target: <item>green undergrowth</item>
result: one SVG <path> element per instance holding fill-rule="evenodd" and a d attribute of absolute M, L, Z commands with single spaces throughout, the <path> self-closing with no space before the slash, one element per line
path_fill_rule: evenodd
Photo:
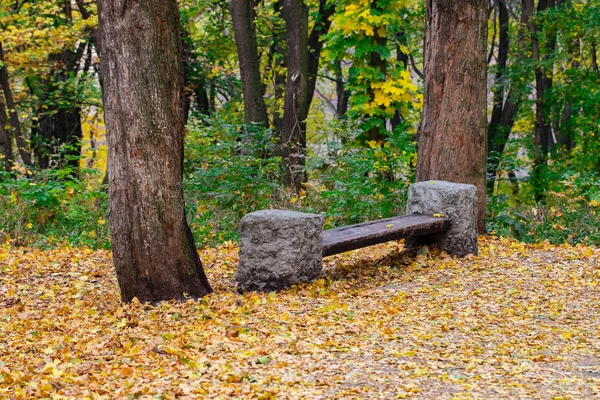
<path fill-rule="evenodd" d="M 184 171 L 184 185 L 188 220 L 199 248 L 238 239 L 239 220 L 246 214 L 257 210 L 274 208 L 325 214 L 327 228 L 404 214 L 406 188 L 414 179 L 415 149 L 412 136 L 400 130 L 390 136 L 384 146 L 379 143 L 356 144 L 361 132 L 345 124 L 337 122 L 327 127 L 319 147 L 311 147 L 306 164 L 308 182 L 298 194 L 288 191 L 282 186 L 283 172 L 271 132 L 258 129 L 251 131 L 255 147 L 241 145 L 241 124 L 228 122 L 218 116 L 190 127 L 186 139 Z M 109 248 L 107 217 L 107 189 L 100 185 L 101 173 L 91 170 L 72 171 L 64 168 L 17 175 L 0 172 L 0 241 L 11 241 L 14 245 L 46 248 L 63 245 Z M 525 242 L 578 243 L 600 245 L 600 178 L 594 173 L 574 173 L 566 169 L 555 168 L 548 180 L 549 185 L 543 202 L 534 202 L 530 183 L 527 179 L 519 181 L 501 181 L 488 201 L 488 231 L 503 236 L 513 237 Z"/>

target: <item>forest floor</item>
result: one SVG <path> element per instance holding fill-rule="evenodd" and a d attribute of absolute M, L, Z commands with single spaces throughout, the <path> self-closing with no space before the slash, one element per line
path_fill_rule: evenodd
<path fill-rule="evenodd" d="M 512 240 L 489 237 L 480 239 L 480 255 L 457 260 L 436 252 L 418 256 L 404 254 L 400 243 L 381 245 L 326 259 L 323 280 L 275 294 L 237 294 L 233 278 L 238 255 L 233 243 L 200 252 L 215 293 L 201 300 L 157 305 L 121 304 L 109 252 L 65 247 L 53 251 L 0 247 L 0 398 L 156 398 L 330 398 L 541 398 L 545 399 L 600 398 L 600 249 L 581 246 L 540 244 L 526 245 Z"/>

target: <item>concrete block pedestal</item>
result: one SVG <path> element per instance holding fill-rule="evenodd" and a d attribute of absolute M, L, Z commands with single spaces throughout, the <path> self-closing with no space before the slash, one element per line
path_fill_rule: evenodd
<path fill-rule="evenodd" d="M 322 215 L 279 210 L 262 210 L 247 215 L 241 220 L 240 237 L 240 260 L 236 276 L 239 291 L 274 291 L 288 288 L 295 284 L 314 281 L 320 276 L 322 268 L 322 232 L 324 219 Z"/>
<path fill-rule="evenodd" d="M 432 235 L 406 238 L 405 248 L 413 248 L 427 244 L 431 244 L 440 249 L 445 251 L 451 255 L 462 256 L 478 253 L 477 210 L 477 188 L 473 185 L 453 183 L 435 180 L 431 180 L 413 184 L 409 188 L 407 207 L 407 215 L 420 214 L 425 215 L 440 214 L 450 220 L 450 227 L 448 231 Z"/>

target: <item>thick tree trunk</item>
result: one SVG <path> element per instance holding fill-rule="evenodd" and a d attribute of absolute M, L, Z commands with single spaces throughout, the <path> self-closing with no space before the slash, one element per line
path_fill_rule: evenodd
<path fill-rule="evenodd" d="M 53 151 L 51 144 L 53 139 L 54 127 L 54 117 L 49 116 L 40 109 L 40 113 L 38 115 L 38 119 L 33 121 L 31 132 L 32 143 L 33 145 L 33 150 L 37 164 L 40 169 L 47 169 L 50 165 L 50 156 Z"/>
<path fill-rule="evenodd" d="M 229 6 L 233 24 L 235 41 L 236 43 L 240 68 L 244 105 L 244 121 L 246 125 L 256 124 L 266 128 L 269 126 L 266 106 L 264 100 L 264 90 L 260 75 L 258 55 L 254 21 L 254 2 L 251 0 L 232 0 Z"/>
<path fill-rule="evenodd" d="M 284 157 L 284 166 L 285 170 L 284 183 L 287 187 L 296 190 L 300 190 L 302 184 L 306 179 L 304 168 L 306 157 L 306 141 L 305 122 L 308 112 L 307 106 L 308 88 L 308 8 L 302 0 L 284 0 L 283 16 L 286 26 L 287 60 L 287 76 L 286 91 L 284 101 L 284 113 L 281 145 Z"/>
<path fill-rule="evenodd" d="M 81 76 L 78 85 L 71 82 L 78 74 L 87 49 L 87 56 L 82 69 L 83 75 L 87 74 L 91 63 L 91 43 L 98 40 L 95 30 L 90 31 L 90 40 L 80 42 L 75 49 L 66 48 L 59 53 L 50 54 L 48 61 L 52 66 L 52 71 L 49 78 L 41 80 L 39 93 L 41 99 L 38 109 L 37 119 L 32 127 L 32 142 L 37 164 L 40 168 L 59 167 L 69 166 L 74 173 L 78 170 L 81 153 L 81 140 L 82 136 L 81 109 L 76 99 L 83 88 Z M 70 1 L 64 1 L 62 9 L 65 17 L 61 23 L 72 25 L 72 9 Z M 91 14 L 87 10 L 82 1 L 77 1 L 78 7 L 83 19 L 91 18 Z M 57 164 L 51 165 L 51 157 L 55 160 Z"/>
<path fill-rule="evenodd" d="M 14 158 L 12 150 L 12 143 L 11 136 L 6 128 L 7 128 L 7 114 L 6 105 L 5 105 L 3 92 L 4 91 L 0 90 L 0 155 L 3 159 L 0 159 L 0 167 L 8 172 L 12 171 L 12 166 L 14 162 Z"/>
<path fill-rule="evenodd" d="M 73 104 L 70 108 L 59 109 L 54 116 L 55 124 L 55 134 L 60 144 L 66 147 L 61 154 L 62 162 L 63 166 L 67 165 L 76 171 L 79 167 L 79 161 L 81 157 L 81 141 L 83 131 L 81 121 L 81 113 L 78 105 Z"/>
<path fill-rule="evenodd" d="M 6 66 L 4 63 L 4 58 L 2 44 L 0 41 L 0 86 L 4 92 L 5 104 L 8 109 L 9 119 L 9 125 L 16 139 L 18 149 L 22 160 L 25 165 L 32 167 L 33 163 L 29 147 L 24 137 L 12 93 L 12 89 L 11 89 Z"/>
<path fill-rule="evenodd" d="M 183 121 L 183 77 L 182 50 L 179 29 L 179 12 L 176 0 L 147 0 L 143 2 L 120 0 L 98 0 L 98 7 L 103 54 L 101 65 L 104 75 L 103 97 L 109 150 L 109 223 L 114 260 L 123 301 L 129 302 L 135 297 L 144 302 L 204 296 L 212 291 L 204 273 L 190 230 L 185 218 L 182 179 L 184 126 Z"/>
<path fill-rule="evenodd" d="M 418 141 L 417 181 L 436 179 L 476 185 L 478 189 L 478 230 L 485 233 L 486 192 L 485 188 L 486 168 L 486 131 L 487 127 L 486 106 L 486 48 L 487 26 L 487 0 L 471 0 L 460 2 L 445 0 L 427 0 L 427 11 L 425 53 L 425 87 L 423 116 Z"/>

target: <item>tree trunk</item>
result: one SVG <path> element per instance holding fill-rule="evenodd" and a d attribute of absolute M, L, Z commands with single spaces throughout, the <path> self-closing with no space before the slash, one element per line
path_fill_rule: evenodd
<path fill-rule="evenodd" d="M 23 135 L 20 122 L 9 81 L 7 69 L 4 60 L 2 44 L 0 41 L 0 86 L 4 92 L 5 104 L 8 109 L 9 119 L 9 125 L 16 139 L 18 149 L 22 160 L 25 165 L 32 167 L 33 163 L 28 145 Z"/>
<path fill-rule="evenodd" d="M 7 126 L 7 112 L 3 94 L 2 90 L 0 90 L 0 155 L 3 157 L 0 160 L 0 167 L 8 172 L 12 171 L 12 166 L 14 162 L 14 158 L 12 150 L 12 143 L 11 136 L 6 128 Z"/>
<path fill-rule="evenodd" d="M 408 46 L 408 42 L 406 34 L 403 32 L 398 32 L 396 35 L 396 58 L 400 65 L 402 65 L 403 69 L 408 71 L 409 56 L 402 51 L 401 46 Z M 396 127 L 400 125 L 404 119 L 400 112 L 400 108 L 397 108 L 394 113 L 394 116 L 390 120 L 391 130 L 394 131 Z"/>
<path fill-rule="evenodd" d="M 266 106 L 264 100 L 264 90 L 260 73 L 254 21 L 255 16 L 254 9 L 254 2 L 251 0 L 232 0 L 229 6 L 232 19 L 240 69 L 242 87 L 244 104 L 244 123 L 247 125 L 255 124 L 266 128 L 269 126 Z"/>
<path fill-rule="evenodd" d="M 310 108 L 314 95 L 317 75 L 319 68 L 320 55 L 324 44 L 321 40 L 321 37 L 327 33 L 331 25 L 331 18 L 335 11 L 335 6 L 326 0 L 320 0 L 318 18 L 308 38 L 309 56 L 308 61 L 307 98 L 306 103 L 307 113 Z"/>
<path fill-rule="evenodd" d="M 487 184 L 487 189 L 490 194 L 493 190 L 501 158 L 508 140 L 520 103 L 520 97 L 517 90 L 510 90 L 505 101 L 505 95 L 507 64 L 510 45 L 509 40 L 509 17 L 508 8 L 505 0 L 498 0 L 497 2 L 500 31 L 499 36 L 498 55 L 493 90 L 493 105 L 491 118 L 488 127 L 488 135 L 487 139 L 488 151 Z M 522 36 L 522 30 L 519 35 Z"/>
<path fill-rule="evenodd" d="M 81 157 L 81 141 L 83 131 L 81 121 L 81 113 L 78 105 L 73 104 L 68 108 L 59 108 L 54 117 L 55 133 L 59 143 L 67 148 L 62 149 L 61 156 L 62 166 L 69 166 L 76 172 L 79 168 L 79 161 Z"/>
<path fill-rule="evenodd" d="M 308 112 L 307 106 L 308 88 L 308 9 L 302 0 L 285 0 L 283 12 L 286 28 L 287 58 L 287 76 L 286 91 L 284 101 L 284 111 L 282 137 L 282 149 L 284 157 L 284 166 L 285 170 L 284 185 L 297 191 L 301 189 L 301 184 L 306 180 L 304 168 L 306 157 L 306 141 L 305 122 Z"/>
<path fill-rule="evenodd" d="M 538 33 L 540 29 L 536 26 L 532 17 L 534 13 L 534 0 L 523 0 L 522 4 L 523 10 L 528 16 L 527 23 L 531 39 L 532 49 L 532 58 L 535 68 L 536 98 L 536 115 L 534 145 L 535 143 L 534 166 L 532 177 L 533 189 L 536 202 L 545 202 L 545 193 L 547 186 L 547 174 L 548 154 L 552 144 L 551 119 L 544 115 L 546 106 L 545 97 L 547 92 L 551 90 L 553 82 L 552 73 L 552 67 L 543 68 L 542 63 Z M 556 34 L 551 34 L 544 46 L 547 52 L 544 62 L 548 60 L 556 45 Z M 537 13 L 556 6 L 554 0 L 541 0 L 538 2 Z"/>
<path fill-rule="evenodd" d="M 342 66 L 342 62 L 338 60 L 334 62 L 334 67 L 336 82 L 336 119 L 343 119 L 348 111 L 349 93 L 345 86 L 344 76 Z"/>
<path fill-rule="evenodd" d="M 165 300 L 204 296 L 212 291 L 205 275 L 185 216 L 182 181 L 184 125 L 183 120 L 183 77 L 182 50 L 179 29 L 179 12 L 176 0 L 147 0 L 143 2 L 120 0 L 98 0 L 98 7 L 103 54 L 101 65 L 104 75 L 103 98 L 109 150 L 109 223 L 114 261 L 123 301 L 130 302 L 135 296 L 141 301 L 155 302 Z"/>
<path fill-rule="evenodd" d="M 273 102 L 274 106 L 271 115 L 272 127 L 274 135 L 279 145 L 284 142 L 281 135 L 283 128 L 283 114 L 279 107 L 283 102 L 285 92 L 287 63 L 286 56 L 285 31 L 284 24 L 277 21 L 273 27 L 272 38 L 273 42 L 270 47 L 268 58 L 269 59 L 268 66 L 272 68 L 273 96 Z M 276 15 L 282 15 L 283 0 L 277 0 L 273 2 L 273 10 Z M 281 146 L 277 146 L 274 152 L 274 156 L 284 156 Z"/>
<path fill-rule="evenodd" d="M 487 0 L 471 0 L 460 2 L 445 0 L 427 0 L 427 11 L 425 53 L 425 85 L 423 116 L 418 141 L 417 181 L 436 179 L 475 185 L 478 189 L 478 230 L 485 233 L 486 192 L 485 188 L 486 168 L 486 49 L 487 27 Z"/>
<path fill-rule="evenodd" d="M 371 45 L 373 50 L 370 53 L 369 65 L 372 69 L 372 72 L 375 76 L 370 77 L 372 81 L 384 82 L 387 74 L 387 60 L 383 58 L 379 49 L 387 47 L 387 37 L 384 33 L 382 36 L 378 27 L 372 37 Z M 371 118 L 381 120 L 377 125 L 371 127 L 367 133 L 367 139 L 380 142 L 383 147 L 383 142 L 387 136 L 387 130 L 385 124 L 385 118 L 382 116 L 371 117 Z M 370 6 L 372 15 L 380 15 L 382 11 L 378 0 L 371 0 L 371 4 Z M 367 90 L 371 102 L 375 101 L 375 93 L 371 85 Z M 381 105 L 380 108 L 384 113 L 385 106 Z"/>

